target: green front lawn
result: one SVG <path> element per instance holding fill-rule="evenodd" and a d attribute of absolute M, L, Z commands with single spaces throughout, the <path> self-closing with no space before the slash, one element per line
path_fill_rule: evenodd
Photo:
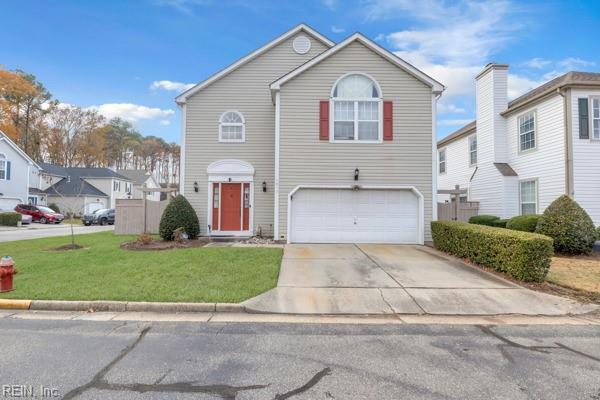
<path fill-rule="evenodd" d="M 119 244 L 135 237 L 115 236 L 111 231 L 91 234 L 78 235 L 75 241 L 85 249 L 66 251 L 54 251 L 50 249 L 70 243 L 70 237 L 60 237 L 0 243 L 0 256 L 9 255 L 14 258 L 19 272 L 15 277 L 15 291 L 0 294 L 0 298 L 62 300 L 109 300 L 175 302 L 239 302 L 262 293 L 276 285 L 283 250 L 275 248 L 196 248 L 155 251 L 131 251 L 119 249 Z"/>

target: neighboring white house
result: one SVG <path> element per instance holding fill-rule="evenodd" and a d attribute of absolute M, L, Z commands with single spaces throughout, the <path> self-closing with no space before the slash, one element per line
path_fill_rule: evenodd
<path fill-rule="evenodd" d="M 116 199 L 132 198 L 133 182 L 128 178 L 123 176 L 108 168 L 93 168 L 63 167 L 46 163 L 39 163 L 42 169 L 41 188 L 47 194 L 49 203 L 56 203 L 61 211 L 75 214 L 88 213 L 101 208 L 114 208 Z"/>
<path fill-rule="evenodd" d="M 139 199 L 143 198 L 143 194 L 142 189 L 160 189 L 161 187 L 152 173 L 142 170 L 119 169 L 115 172 L 131 180 L 133 184 L 133 189 L 130 198 Z M 147 192 L 146 199 L 154 201 L 160 201 L 160 191 L 155 192 Z"/>
<path fill-rule="evenodd" d="M 176 100 L 182 111 L 181 191 L 194 207 L 200 220 L 201 234 L 247 236 L 259 233 L 292 242 L 356 242 L 421 243 L 431 239 L 430 221 L 436 219 L 435 180 L 435 138 L 436 102 L 444 89 L 441 84 L 363 35 L 357 33 L 336 44 L 303 23 L 292 29 L 178 96 Z"/>
<path fill-rule="evenodd" d="M 505 218 L 521 214 L 541 213 L 554 199 L 567 193 L 586 209 L 596 225 L 600 224 L 600 126 L 600 73 L 570 72 L 556 78 L 512 101 L 508 102 L 508 65 L 488 64 L 476 78 L 476 120 L 438 142 L 438 189 L 452 189 L 457 185 L 468 189 L 467 200 L 480 202 L 480 214 L 490 214 Z M 448 200 L 440 195 L 438 200 Z"/>
<path fill-rule="evenodd" d="M 5 134 L 0 131 L 0 210 L 5 211 L 13 210 L 16 205 L 22 203 L 27 203 L 32 199 L 38 200 L 38 195 L 33 193 L 37 187 L 37 181 L 40 167 Z M 39 196 L 42 200 L 46 197 L 41 193 Z"/>

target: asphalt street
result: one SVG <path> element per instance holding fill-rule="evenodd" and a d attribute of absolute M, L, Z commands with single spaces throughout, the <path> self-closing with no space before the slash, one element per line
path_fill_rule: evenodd
<path fill-rule="evenodd" d="M 48 237 L 65 236 L 71 235 L 71 225 L 62 223 L 60 224 L 42 224 L 35 223 L 19 228 L 13 227 L 3 227 L 0 230 L 0 242 L 7 242 L 21 240 L 35 239 Z M 73 228 L 74 234 L 81 234 L 94 233 L 104 231 L 110 231 L 114 230 L 114 225 L 104 226 L 92 226 L 74 225 Z"/>
<path fill-rule="evenodd" d="M 600 399 L 600 326 L 555 326 L 409 325 L 342 325 L 308 324 L 77 321 L 1 319 L 0 324 L 0 398 L 17 398 L 16 394 L 30 390 L 39 399 L 44 392 L 49 397 L 71 399 L 491 399 Z"/>

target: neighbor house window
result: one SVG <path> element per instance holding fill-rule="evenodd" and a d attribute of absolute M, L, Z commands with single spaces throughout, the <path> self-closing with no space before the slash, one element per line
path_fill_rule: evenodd
<path fill-rule="evenodd" d="M 521 215 L 533 214 L 537 214 L 537 180 L 528 180 L 520 182 L 520 205 Z"/>
<path fill-rule="evenodd" d="M 7 172 L 7 162 L 5 156 L 1 155 L 0 156 L 0 180 L 6 180 Z"/>
<path fill-rule="evenodd" d="M 474 135 L 469 137 L 469 151 L 470 165 L 474 165 L 477 164 L 477 137 L 478 136 Z"/>
<path fill-rule="evenodd" d="M 600 98 L 591 98 L 592 108 L 592 112 L 591 119 L 593 139 L 600 139 Z"/>
<path fill-rule="evenodd" d="M 376 82 L 367 76 L 360 74 L 349 74 L 340 79 L 333 88 L 331 99 L 333 114 L 333 141 L 353 141 L 374 142 L 382 140 L 382 99 L 380 91 Z"/>
<path fill-rule="evenodd" d="M 219 142 L 245 142 L 245 121 L 243 115 L 236 111 L 227 111 L 221 115 L 219 122 Z"/>
<path fill-rule="evenodd" d="M 535 112 L 531 111 L 519 117 L 518 120 L 519 135 L 520 151 L 524 151 L 536 148 L 535 116 Z"/>
<path fill-rule="evenodd" d="M 439 173 L 442 174 L 446 172 L 446 150 L 443 150 L 439 151 Z"/>

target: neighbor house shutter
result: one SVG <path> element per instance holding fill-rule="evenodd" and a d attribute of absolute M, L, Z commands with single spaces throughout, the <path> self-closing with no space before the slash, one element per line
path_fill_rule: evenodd
<path fill-rule="evenodd" d="M 393 140 L 393 101 L 383 101 L 383 140 Z"/>
<path fill-rule="evenodd" d="M 329 100 L 325 100 L 320 102 L 320 113 L 319 136 L 319 140 L 329 140 Z"/>
<path fill-rule="evenodd" d="M 11 178 L 11 163 L 12 162 L 8 161 L 6 163 L 6 180 L 10 180 Z"/>
<path fill-rule="evenodd" d="M 579 139 L 589 139 L 589 123 L 588 102 L 588 98 L 578 98 L 579 128 Z"/>

